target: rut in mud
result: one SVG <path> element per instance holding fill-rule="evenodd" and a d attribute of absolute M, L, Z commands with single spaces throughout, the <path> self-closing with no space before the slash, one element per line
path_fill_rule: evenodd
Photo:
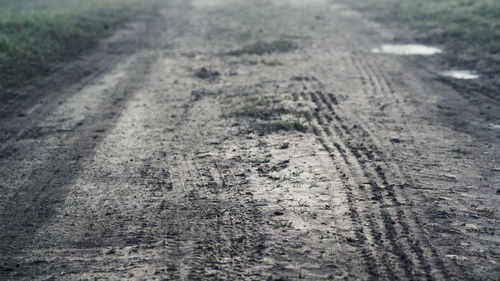
<path fill-rule="evenodd" d="M 18 95 L 3 96 L 8 102 L 1 119 L 0 192 L 0 275 L 1 279 L 70 280 L 91 279 L 230 280 L 486 280 L 499 276 L 499 178 L 498 127 L 482 128 L 483 124 L 499 123 L 498 103 L 485 95 L 472 98 L 450 86 L 421 66 L 413 66 L 412 59 L 370 52 L 374 48 L 395 38 L 397 31 L 385 29 L 346 7 L 333 1 L 194 1 L 172 0 L 104 42 L 93 54 L 79 62 L 83 72 L 98 73 L 90 76 L 75 74 L 75 83 L 55 83 L 38 91 L 36 102 L 25 103 L 31 89 L 21 90 Z"/>

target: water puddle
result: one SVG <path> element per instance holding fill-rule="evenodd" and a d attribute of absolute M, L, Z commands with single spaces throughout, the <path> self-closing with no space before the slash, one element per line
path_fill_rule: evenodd
<path fill-rule="evenodd" d="M 494 130 L 498 130 L 500 129 L 500 125 L 498 124 L 490 123 L 488 124 L 490 128 Z"/>
<path fill-rule="evenodd" d="M 431 47 L 423 45 L 416 44 L 398 45 L 393 45 L 387 44 L 389 45 L 383 45 L 379 47 L 375 48 L 370 51 L 373 53 L 380 54 L 407 55 L 432 55 L 437 54 L 443 52 L 439 48 Z"/>
<path fill-rule="evenodd" d="M 474 79 L 478 79 L 479 77 L 479 75 L 471 71 L 467 70 L 454 70 L 450 71 L 446 71 L 441 73 L 441 75 L 457 79 L 469 80 Z"/>

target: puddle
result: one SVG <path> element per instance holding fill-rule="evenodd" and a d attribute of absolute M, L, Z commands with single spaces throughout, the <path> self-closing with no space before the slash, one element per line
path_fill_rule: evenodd
<path fill-rule="evenodd" d="M 382 54 L 405 55 L 432 55 L 437 54 L 442 52 L 440 49 L 423 45 L 413 44 L 409 44 L 407 45 L 383 45 L 380 47 L 372 49 L 372 53 Z"/>
<path fill-rule="evenodd" d="M 479 77 L 479 75 L 471 71 L 465 70 L 454 70 L 452 71 L 447 71 L 440 73 L 444 76 L 451 77 L 451 78 L 469 80 L 474 79 L 478 79 Z"/>
<path fill-rule="evenodd" d="M 490 123 L 488 124 L 490 128 L 494 130 L 498 130 L 500 129 L 500 125 L 498 124 Z"/>

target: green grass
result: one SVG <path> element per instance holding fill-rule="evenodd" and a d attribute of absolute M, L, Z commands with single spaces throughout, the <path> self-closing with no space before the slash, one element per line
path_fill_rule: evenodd
<path fill-rule="evenodd" d="M 137 0 L 17 0 L 0 0 L 0 88 L 6 88 L 16 86 L 37 75 L 43 74 L 50 71 L 50 64 L 71 58 L 94 46 L 98 38 L 105 36 L 114 28 L 125 21 L 134 13 L 146 9 L 152 2 Z"/>
<path fill-rule="evenodd" d="M 308 132 L 309 131 L 309 127 L 303 123 L 299 121 L 294 120 L 292 121 L 276 121 L 258 124 L 256 125 L 258 134 L 260 135 L 264 135 L 272 133 L 281 131 L 285 132 L 294 131 L 298 131 L 304 133 Z"/>
<path fill-rule="evenodd" d="M 483 54 L 494 54 L 496 55 L 500 53 L 500 1 L 496 0 L 383 0 L 358 0 L 366 7 L 374 8 L 384 19 L 396 19 L 408 23 L 412 26 L 425 31 L 429 34 L 429 38 L 434 42 L 446 44 L 452 51 L 463 52 L 476 55 Z"/>
<path fill-rule="evenodd" d="M 249 160 L 251 163 L 256 164 L 262 164 L 269 163 L 271 159 L 268 157 L 256 157 L 258 158 L 253 158 Z"/>
<path fill-rule="evenodd" d="M 270 108 L 259 107 L 253 104 L 247 104 L 238 109 L 231 114 L 231 116 L 240 117 L 247 117 L 258 118 L 266 120 L 270 119 L 271 117 L 280 115 L 290 113 L 289 110 L 288 110 L 283 107 Z"/>
<path fill-rule="evenodd" d="M 281 40 L 283 39 L 269 42 L 259 41 L 245 46 L 240 49 L 234 50 L 227 53 L 227 55 L 232 56 L 239 56 L 247 54 L 250 55 L 263 55 L 273 53 L 284 53 L 292 51 L 298 48 L 297 44 L 291 41 L 287 40 Z"/>

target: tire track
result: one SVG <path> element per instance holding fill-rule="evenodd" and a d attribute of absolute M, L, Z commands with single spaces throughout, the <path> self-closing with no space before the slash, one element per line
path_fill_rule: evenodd
<path fill-rule="evenodd" d="M 411 260 L 417 260 L 427 277 L 430 278 L 430 267 L 425 259 L 419 242 L 415 242 L 409 235 L 411 232 L 408 228 L 407 220 L 401 209 L 396 212 L 390 210 L 393 208 L 398 208 L 401 204 L 396 197 L 394 193 L 394 185 L 389 184 L 379 165 L 374 165 L 373 161 L 382 159 L 379 154 L 376 160 L 375 157 L 363 144 L 354 144 L 350 141 L 346 141 L 344 151 L 352 155 L 351 162 L 357 163 L 360 175 L 365 177 L 369 181 L 373 197 L 382 204 L 380 214 L 382 218 L 389 237 L 392 237 L 391 242 L 392 247 L 397 250 L 399 258 L 407 263 L 412 263 Z M 326 101 L 326 97 L 319 99 L 314 92 L 311 95 L 318 106 L 322 107 L 322 103 Z M 363 136 L 354 136 L 350 134 L 351 130 L 343 130 L 343 132 L 351 138 L 363 138 Z M 400 245 L 395 241 L 402 241 L 395 237 L 403 237 L 406 241 L 406 245 Z M 412 252 L 414 258 L 410 259 L 405 252 Z M 409 269 L 405 271 L 408 276 L 413 275 Z M 373 151 L 377 152 L 379 150 L 375 149 Z M 340 127 L 334 124 L 333 126 Z"/>
<path fill-rule="evenodd" d="M 414 224 L 411 226 L 407 226 L 407 228 L 412 228 L 413 233 L 418 232 L 424 239 L 420 242 L 414 242 L 417 244 L 423 244 L 426 253 L 423 254 L 431 256 L 434 262 L 439 268 L 441 273 L 445 279 L 451 278 L 450 277 L 449 271 L 440 257 L 435 247 L 430 244 L 429 239 L 424 237 L 430 237 L 428 233 L 425 232 L 421 222 L 416 212 L 410 209 L 410 215 L 406 214 L 401 210 L 398 211 L 398 218 L 403 221 L 409 221 L 401 218 L 409 216 L 411 217 L 410 224 Z M 390 92 L 390 98 L 396 101 L 396 103 L 400 103 L 399 98 L 395 94 L 396 92 L 389 80 L 377 66 L 371 66 L 372 64 L 368 63 L 366 59 L 362 59 L 362 55 L 354 55 L 357 59 L 353 64 L 358 72 L 370 76 L 376 76 L 380 84 L 385 83 L 388 90 L 390 91 L 384 90 L 384 87 L 380 87 L 380 94 L 387 96 L 387 92 Z M 408 179 L 410 180 L 401 181 L 399 186 L 407 185 L 416 186 L 410 176 L 404 173 L 398 165 L 391 164 L 384 160 L 381 163 L 387 171 L 391 171 L 391 176 L 395 179 Z M 380 149 L 376 148 L 381 146 L 382 141 L 369 129 L 366 127 L 359 124 L 363 123 L 368 126 L 369 122 L 363 122 L 358 119 L 357 125 L 363 134 L 367 135 L 374 144 L 373 154 L 380 159 L 387 159 Z M 391 190 L 392 196 L 400 198 L 404 205 L 411 205 L 411 203 L 407 200 L 403 190 L 400 191 L 402 194 L 394 190 Z M 377 166 L 377 172 L 381 178 L 386 178 L 386 175 L 381 167 Z M 363 82 L 364 92 L 369 93 L 369 85 Z M 371 69 L 373 73 L 366 72 L 365 69 Z M 412 138 L 414 138 L 413 132 L 409 131 Z M 404 111 L 400 113 L 402 115 L 404 115 Z M 393 188 L 394 188 L 394 185 L 389 185 Z"/>
<path fill-rule="evenodd" d="M 349 211 L 349 215 L 355 227 L 356 241 L 357 244 L 367 246 L 362 251 L 363 257 L 370 276 L 371 280 L 379 280 L 384 274 L 384 272 L 379 272 L 380 267 L 375 262 L 384 258 L 376 253 L 383 252 L 383 246 L 379 243 L 381 235 L 379 228 L 376 226 L 369 213 L 369 208 L 365 206 L 360 206 L 359 202 L 366 199 L 361 197 L 354 187 L 357 184 L 353 181 L 356 176 L 352 174 L 349 170 L 337 164 L 339 155 L 342 159 L 348 168 L 351 164 L 346 155 L 338 143 L 334 142 L 329 145 L 327 139 L 331 132 L 328 130 L 324 130 L 325 123 L 316 110 L 313 114 L 315 118 L 314 121 L 310 115 L 306 115 L 306 119 L 312 123 L 313 130 L 320 142 L 329 154 L 337 170 L 341 176 L 340 178 L 345 189 Z M 385 272 L 392 280 L 396 279 L 391 266 L 388 263 L 384 264 Z M 370 247 L 371 244 L 377 244 L 378 250 Z M 369 221 L 369 228 L 365 227 L 365 220 Z M 306 100 L 309 98 L 302 92 L 302 97 Z M 363 217 L 366 212 L 368 215 Z"/>
<path fill-rule="evenodd" d="M 386 159 L 377 147 L 380 146 L 378 139 L 376 139 L 371 131 L 362 126 L 360 122 L 353 124 L 350 131 L 333 109 L 332 104 L 338 104 L 338 101 L 334 95 L 330 93 L 327 97 L 322 94 L 320 103 L 327 108 L 330 113 L 323 117 L 329 121 L 335 121 L 339 122 L 340 126 L 332 126 L 336 133 L 341 137 L 352 132 L 356 132 L 355 138 L 364 138 L 368 136 L 373 143 L 369 145 L 370 150 L 362 144 L 358 147 L 350 147 L 351 152 L 358 157 L 362 157 L 362 163 L 369 163 L 367 167 L 371 169 L 371 174 L 379 179 L 380 182 L 387 183 L 387 178 L 382 167 L 390 171 L 396 168 L 397 173 L 391 174 L 396 180 L 406 178 L 402 173 L 399 167 L 388 164 L 385 160 L 381 161 L 379 159 Z M 409 244 L 420 261 L 426 273 L 426 277 L 430 277 L 430 265 L 425 262 L 424 256 L 431 256 L 433 261 L 439 268 L 443 277 L 448 278 L 449 274 L 438 254 L 436 249 L 425 238 L 421 241 L 410 239 Z M 356 58 L 350 58 L 357 72 L 362 74 L 361 81 L 363 86 L 363 90 L 366 94 L 373 93 L 381 93 L 390 92 L 393 97 L 395 90 L 389 82 L 382 82 L 388 80 L 381 74 L 373 75 L 366 72 L 364 68 L 357 63 Z M 407 235 L 411 233 L 419 232 L 421 236 L 428 237 L 428 234 L 423 231 L 421 222 L 419 221 L 415 212 L 410 210 L 410 215 L 406 214 L 403 210 L 400 209 L 391 216 L 397 218 L 402 229 L 402 232 Z M 395 184 L 384 184 L 387 189 L 387 194 L 396 205 L 401 205 L 397 198 L 402 198 L 403 205 L 409 205 L 405 197 L 398 194 L 394 189 Z M 407 223 L 407 216 L 411 217 L 410 223 Z M 379 164 L 373 164 L 373 160 L 378 160 Z M 366 68 L 374 72 L 373 67 L 366 67 Z M 403 181 L 399 186 L 405 184 Z M 376 76 L 375 80 L 372 76 Z"/>
<path fill-rule="evenodd" d="M 370 189 L 371 195 L 359 192 L 362 201 L 382 201 L 383 196 L 379 184 L 373 181 L 373 176 L 366 171 L 366 167 L 356 159 L 361 155 L 350 146 L 343 143 L 341 139 L 336 138 L 327 125 L 322 121 L 323 117 L 318 114 L 316 119 L 325 135 L 341 155 L 347 167 L 346 169 L 351 174 L 353 178 L 362 179 L 355 183 L 362 191 L 367 185 Z M 367 219 L 371 227 L 370 231 L 375 241 L 377 241 L 380 252 L 385 252 L 387 248 L 393 248 L 392 260 L 403 260 L 405 264 L 399 269 L 404 272 L 407 278 L 412 277 L 413 267 L 413 263 L 408 257 L 400 244 L 397 240 L 397 236 L 392 225 L 396 223 L 386 211 L 379 208 L 378 213 L 371 212 L 372 206 L 365 207 L 368 214 Z M 318 99 L 314 94 L 310 95 L 313 102 L 317 103 Z M 381 218 L 377 220 L 373 220 L 373 216 Z M 388 270 L 392 270 L 390 265 L 386 265 Z M 379 239 L 384 237 L 386 242 L 383 242 Z M 383 222 L 383 225 L 377 225 L 377 222 Z"/>
<path fill-rule="evenodd" d="M 203 188 L 197 189 L 192 201 L 196 204 L 206 204 L 207 212 L 203 215 L 206 224 L 202 223 L 203 235 L 199 237 L 198 245 L 194 250 L 194 254 L 199 260 L 194 261 L 188 274 L 189 279 L 216 278 L 223 279 L 244 278 L 247 267 L 255 263 L 258 259 L 259 243 L 260 237 L 257 224 L 258 220 L 256 210 L 252 210 L 251 206 L 238 199 L 242 183 L 232 176 L 232 170 L 220 161 L 211 157 L 204 158 L 200 163 L 198 159 L 190 158 L 193 165 L 199 174 L 203 175 L 199 181 L 195 181 L 190 185 Z"/>
<path fill-rule="evenodd" d="M 205 97 L 195 101 L 189 99 L 190 107 L 183 107 L 183 112 L 172 136 L 176 139 L 169 149 L 170 155 L 169 168 L 172 184 L 171 200 L 175 198 L 175 203 L 182 211 L 174 217 L 177 225 L 172 226 L 173 238 L 177 241 L 172 251 L 183 259 L 173 261 L 172 276 L 190 280 L 222 279 L 227 280 L 243 279 L 249 276 L 258 276 L 260 271 L 253 269 L 258 267 L 264 247 L 265 236 L 261 231 L 262 217 L 250 196 L 245 194 L 249 183 L 245 176 L 235 176 L 245 174 L 235 159 L 225 159 L 217 145 L 206 141 L 207 136 L 222 130 L 211 123 L 218 116 L 216 112 L 207 113 L 206 103 L 212 103 L 215 97 Z M 193 116 L 207 116 L 202 120 Z M 182 120 L 194 120 L 189 122 Z"/>
<path fill-rule="evenodd" d="M 135 69 L 127 68 L 127 78 L 122 77 L 102 102 L 86 116 L 85 122 L 75 127 L 73 134 L 61 137 L 57 147 L 49 151 L 53 155 L 58 155 L 40 164 L 40 168 L 35 173 L 31 174 L 12 196 L 11 201 L 16 203 L 9 208 L 5 207 L 0 211 L 3 220 L 2 233 L 3 242 L 0 246 L 4 255 L 0 258 L 10 261 L 28 247 L 28 243 L 36 231 L 40 227 L 54 215 L 56 204 L 51 202 L 61 202 L 67 194 L 66 187 L 73 182 L 81 169 L 82 161 L 76 162 L 84 155 L 90 157 L 103 139 L 103 136 L 98 136 L 95 132 L 106 132 L 114 128 L 122 110 L 122 106 L 143 86 L 155 57 L 152 53 L 136 57 Z M 22 230 L 22 234 L 14 232 Z"/>

